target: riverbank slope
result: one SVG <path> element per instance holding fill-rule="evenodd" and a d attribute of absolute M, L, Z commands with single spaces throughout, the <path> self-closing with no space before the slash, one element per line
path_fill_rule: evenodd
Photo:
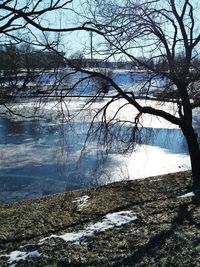
<path fill-rule="evenodd" d="M 0 266 L 200 266 L 200 203 L 198 197 L 191 194 L 182 197 L 191 182 L 191 172 L 181 172 L 138 180 L 119 182 L 92 189 L 74 191 L 0 206 Z"/>

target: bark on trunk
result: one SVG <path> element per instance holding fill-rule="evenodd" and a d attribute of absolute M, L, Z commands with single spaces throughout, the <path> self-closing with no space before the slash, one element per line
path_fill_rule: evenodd
<path fill-rule="evenodd" d="M 200 190 L 200 150 L 198 142 L 198 136 L 192 126 L 190 127 L 186 126 L 188 127 L 184 127 L 182 130 L 187 142 L 189 152 L 191 163 L 193 180 L 192 189 L 196 191 Z"/>

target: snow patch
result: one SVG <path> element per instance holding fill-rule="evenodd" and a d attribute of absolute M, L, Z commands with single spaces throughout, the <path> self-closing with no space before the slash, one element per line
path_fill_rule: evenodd
<path fill-rule="evenodd" d="M 177 195 L 177 199 L 183 199 L 181 198 L 191 197 L 195 196 L 195 193 L 193 192 L 188 192 L 188 193 L 178 196 Z"/>
<path fill-rule="evenodd" d="M 36 258 L 41 256 L 41 255 L 37 250 L 35 251 L 30 252 L 26 252 L 15 250 L 17 251 L 13 251 L 8 255 L 9 259 L 8 262 L 9 266 L 15 262 L 17 262 L 21 260 L 25 260 L 27 257 Z"/>
<path fill-rule="evenodd" d="M 53 238 L 58 238 L 63 240 L 66 242 L 71 242 L 79 244 L 81 240 L 90 237 L 95 234 L 98 233 L 115 228 L 116 227 L 120 227 L 122 226 L 130 223 L 137 219 L 136 215 L 130 211 L 119 211 L 121 212 L 108 213 L 103 219 L 103 220 L 94 224 L 90 224 L 83 229 L 78 232 L 74 232 L 62 234 L 63 235 L 52 235 L 43 239 L 40 240 L 40 244 L 43 244 L 45 240 L 47 240 Z"/>
<path fill-rule="evenodd" d="M 88 204 L 88 202 L 90 198 L 88 195 L 84 195 L 84 196 L 77 198 L 72 202 L 74 202 L 78 204 L 78 208 L 81 209 Z"/>

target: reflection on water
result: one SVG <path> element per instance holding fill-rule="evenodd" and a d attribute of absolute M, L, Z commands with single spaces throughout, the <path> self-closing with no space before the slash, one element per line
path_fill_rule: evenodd
<path fill-rule="evenodd" d="M 91 145 L 91 150 L 87 153 L 87 149 L 82 153 L 83 144 L 86 137 L 88 124 L 83 122 L 78 121 L 72 124 L 64 123 L 64 129 L 62 124 L 42 121 L 38 120 L 28 121 L 22 120 L 18 121 L 12 120 L 6 117 L 0 117 L 0 202 L 8 202 L 35 196 L 50 194 L 63 191 L 84 188 L 96 185 L 98 173 L 97 170 L 100 165 L 105 164 L 95 144 Z"/>
<path fill-rule="evenodd" d="M 181 129 L 172 129 L 148 128 L 143 128 L 140 132 L 140 140 L 137 140 L 142 144 L 144 144 L 159 147 L 163 149 L 167 149 L 170 153 L 187 153 L 187 145 L 184 137 L 180 130 Z"/>
<path fill-rule="evenodd" d="M 23 120 L 14 120 L 6 116 L 0 116 L 0 202 L 4 203 L 17 200 L 69 190 L 84 188 L 97 185 L 99 183 L 107 183 L 110 175 L 106 175 L 106 171 L 110 172 L 120 167 L 119 156 L 111 150 L 107 157 L 102 157 L 102 152 L 93 138 L 90 143 L 83 152 L 81 150 L 86 137 L 89 124 L 83 117 L 80 117 L 72 123 L 66 123 L 63 125 L 57 122 L 51 120 L 47 121 L 36 119 L 31 121 Z M 141 129 L 139 141 L 142 144 L 147 144 L 167 149 L 171 153 L 186 153 L 187 148 L 183 137 L 178 129 Z M 126 128 L 123 132 L 128 132 Z"/>

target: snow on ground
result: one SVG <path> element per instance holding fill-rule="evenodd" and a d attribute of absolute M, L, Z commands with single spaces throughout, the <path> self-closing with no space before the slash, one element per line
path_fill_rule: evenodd
<path fill-rule="evenodd" d="M 52 238 L 56 238 L 64 240 L 66 242 L 70 242 L 79 244 L 80 242 L 93 235 L 99 233 L 116 228 L 117 227 L 121 227 L 127 224 L 131 223 L 137 219 L 137 216 L 132 211 L 126 210 L 127 211 L 122 211 L 110 213 L 104 216 L 102 220 L 97 222 L 93 224 L 92 223 L 88 225 L 82 230 L 76 232 L 66 233 L 65 233 L 61 235 L 52 235 L 48 237 L 44 238 L 39 241 L 38 245 L 42 245 L 47 240 Z M 15 263 L 16 263 L 21 260 L 25 260 L 27 258 L 36 258 L 41 256 L 42 254 L 37 251 L 38 250 L 28 252 L 28 251 L 15 250 L 10 253 L 11 254 L 5 255 L 0 255 L 3 257 L 9 258 L 7 262 L 9 267 L 15 267 Z M 90 196 L 83 196 L 78 200 L 84 201 L 88 200 Z M 21 249 L 26 248 L 26 249 L 31 245 L 29 244 L 20 247 Z"/>
<path fill-rule="evenodd" d="M 85 239 L 97 233 L 112 229 L 116 227 L 120 227 L 126 224 L 132 223 L 133 221 L 137 219 L 136 215 L 130 211 L 121 211 L 119 212 L 109 213 L 105 216 L 104 217 L 102 221 L 97 222 L 94 224 L 90 224 L 84 228 L 84 229 L 77 232 L 66 233 L 61 235 L 52 235 L 43 239 L 40 240 L 40 244 L 42 244 L 47 240 L 53 238 L 58 238 L 63 240 L 66 242 L 79 243 Z"/>
<path fill-rule="evenodd" d="M 13 251 L 8 255 L 4 255 L 9 258 L 8 261 L 8 265 L 13 267 L 16 265 L 14 264 L 12 264 L 21 260 L 24 260 L 29 257 L 32 258 L 36 258 L 41 256 L 41 255 L 38 251 L 26 252 L 15 250 L 17 251 Z"/>
<path fill-rule="evenodd" d="M 82 209 L 84 207 L 88 205 L 88 202 L 90 198 L 88 195 L 84 195 L 84 196 L 78 198 L 73 201 L 73 202 L 77 203 L 78 207 L 78 209 Z"/>
<path fill-rule="evenodd" d="M 177 199 L 183 199 L 181 198 L 191 197 L 195 196 L 195 193 L 193 192 L 188 192 L 188 193 L 178 196 L 177 195 Z"/>

